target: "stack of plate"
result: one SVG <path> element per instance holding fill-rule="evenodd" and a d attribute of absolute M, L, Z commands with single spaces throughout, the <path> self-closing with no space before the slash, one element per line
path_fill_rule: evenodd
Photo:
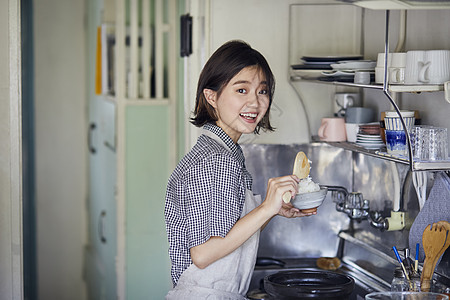
<path fill-rule="evenodd" d="M 357 137 L 356 144 L 363 147 L 367 149 L 376 150 L 381 148 L 385 146 L 385 145 L 380 135 L 376 135 L 359 133 L 358 132 Z"/>
<path fill-rule="evenodd" d="M 325 55 L 321 56 L 301 56 L 301 64 L 297 64 L 291 65 L 292 70 L 294 71 L 295 75 L 307 79 L 312 78 L 316 78 L 320 76 L 325 69 L 330 71 L 334 68 L 331 67 L 332 64 L 336 64 L 340 61 L 344 60 L 348 62 L 355 60 L 359 60 L 363 57 L 360 55 Z M 351 74 L 352 76 L 355 74 Z"/>
<path fill-rule="evenodd" d="M 371 135 L 380 135 L 381 130 L 380 127 L 379 123 L 369 123 L 367 124 L 363 124 L 359 125 L 359 133 Z"/>
<path fill-rule="evenodd" d="M 333 69 L 329 71 L 327 70 L 322 72 L 323 77 L 320 79 L 326 81 L 337 81 L 354 82 L 355 71 L 367 71 L 371 76 L 373 72 L 376 64 L 375 61 L 366 60 L 362 60 L 358 59 L 359 60 L 341 60 L 329 65 Z"/>
<path fill-rule="evenodd" d="M 349 64 L 350 64 L 355 61 L 359 61 L 362 57 L 361 55 L 347 55 L 343 56 L 329 55 L 325 55 L 323 56 L 302 56 L 301 59 L 302 63 L 303 61 L 304 68 L 321 68 L 322 70 L 327 69 L 332 69 L 332 65 L 337 64 L 342 61 L 344 60 Z"/>
<path fill-rule="evenodd" d="M 359 70 L 364 71 L 374 71 L 377 62 L 376 61 L 366 60 L 346 60 L 344 61 L 339 61 L 336 63 L 329 65 L 334 69 L 332 70 L 340 71 L 338 70 L 357 71 Z"/>

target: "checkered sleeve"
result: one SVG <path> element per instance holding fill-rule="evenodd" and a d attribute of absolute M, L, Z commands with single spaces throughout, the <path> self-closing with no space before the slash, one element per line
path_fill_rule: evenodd
<path fill-rule="evenodd" d="M 215 154 L 201 161 L 191 168 L 185 178 L 186 199 L 185 203 L 187 238 L 188 247 L 191 248 L 206 242 L 212 236 L 217 236 L 224 237 L 239 219 L 245 197 L 245 191 L 240 183 L 241 179 L 241 169 L 237 162 L 230 156 L 222 153 L 215 153 Z"/>

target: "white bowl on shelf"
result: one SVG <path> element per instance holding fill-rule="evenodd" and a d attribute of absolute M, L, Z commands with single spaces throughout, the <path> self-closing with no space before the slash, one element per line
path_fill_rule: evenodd
<path fill-rule="evenodd" d="M 328 189 L 325 187 L 321 187 L 319 191 L 306 193 L 300 193 L 295 196 L 291 201 L 294 207 L 295 207 L 302 210 L 303 209 L 309 209 L 314 208 L 320 206 L 323 202 L 327 194 Z"/>

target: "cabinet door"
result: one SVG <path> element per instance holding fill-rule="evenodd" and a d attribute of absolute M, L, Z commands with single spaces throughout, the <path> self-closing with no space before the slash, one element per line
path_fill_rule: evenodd
<path fill-rule="evenodd" d="M 97 254 L 91 246 L 86 246 L 84 253 L 84 277 L 86 281 L 87 288 L 88 294 L 88 299 L 93 300 L 106 300 L 106 290 L 104 274 L 103 267 L 99 262 L 100 261 Z"/>
<path fill-rule="evenodd" d="M 168 245 L 164 220 L 164 214 L 165 192 L 169 175 L 170 147 L 175 146 L 170 143 L 171 137 L 169 131 L 169 105 L 153 105 L 151 106 L 128 106 L 126 110 L 126 154 L 125 158 L 126 164 L 126 257 L 127 299 L 149 299 L 149 295 L 154 299 L 163 299 L 171 287 L 170 272 L 170 263 L 168 255 Z"/>
<path fill-rule="evenodd" d="M 107 299 L 112 299 L 116 298 L 116 271 L 115 264 L 117 252 L 117 235 L 116 222 L 117 218 L 116 207 L 116 164 L 115 141 L 115 104 L 100 98 L 96 98 L 91 105 L 91 115 L 92 120 L 90 124 L 89 145 L 90 152 L 89 161 L 89 199 L 88 203 L 89 239 L 89 244 L 91 253 L 91 257 L 96 267 L 94 269 L 96 274 L 90 278 L 95 278 L 94 282 L 103 281 L 104 292 Z"/>

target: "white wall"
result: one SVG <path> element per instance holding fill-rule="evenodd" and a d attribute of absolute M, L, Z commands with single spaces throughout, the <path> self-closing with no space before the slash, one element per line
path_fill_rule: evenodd
<path fill-rule="evenodd" d="M 234 39 L 240 39 L 245 41 L 264 55 L 268 61 L 276 80 L 275 96 L 271 112 L 271 123 L 276 128 L 276 132 L 262 133 L 259 137 L 243 136 L 240 142 L 273 143 L 280 143 L 285 144 L 309 142 L 309 135 L 305 115 L 302 105 L 294 89 L 288 82 L 288 74 L 289 68 L 288 55 L 289 5 L 299 1 L 247 0 L 230 0 L 226 1 L 218 0 L 211 0 L 211 52 L 227 41 Z"/>
<path fill-rule="evenodd" d="M 34 18 L 35 84 L 36 178 L 38 289 L 39 299 L 80 300 L 86 299 L 85 288 L 82 277 L 83 249 L 86 239 L 86 215 L 85 206 L 87 190 L 86 171 L 87 164 L 86 137 L 85 52 L 85 8 L 84 1 L 56 0 L 42 0 L 33 2 Z"/>

